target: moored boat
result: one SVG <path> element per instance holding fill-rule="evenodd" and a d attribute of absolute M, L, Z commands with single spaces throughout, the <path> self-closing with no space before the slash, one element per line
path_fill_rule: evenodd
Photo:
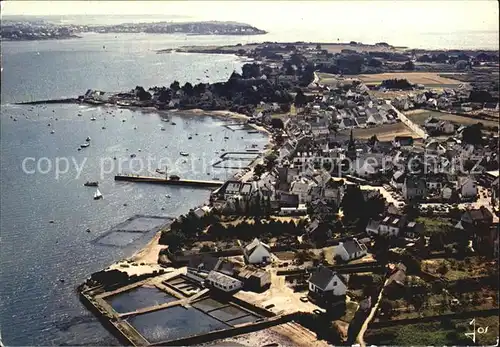
<path fill-rule="evenodd" d="M 103 197 L 101 191 L 100 193 L 99 189 L 97 189 L 94 195 L 94 200 L 97 200 L 102 198 Z"/>
<path fill-rule="evenodd" d="M 85 148 L 89 146 L 91 144 L 87 143 L 84 143 L 80 145 L 81 148 Z"/>
<path fill-rule="evenodd" d="M 84 186 L 93 186 L 97 187 L 98 185 L 98 181 L 86 181 L 88 182 L 84 183 Z"/>
<path fill-rule="evenodd" d="M 189 156 L 189 153 L 185 152 L 180 152 L 180 155 L 183 156 Z"/>

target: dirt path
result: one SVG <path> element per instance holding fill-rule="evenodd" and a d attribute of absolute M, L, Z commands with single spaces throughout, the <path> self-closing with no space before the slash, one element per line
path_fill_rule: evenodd
<path fill-rule="evenodd" d="M 364 341 L 364 334 L 368 328 L 368 324 L 370 323 L 374 316 L 380 302 L 382 298 L 383 291 L 388 282 L 389 279 L 386 279 L 379 294 L 377 301 L 373 307 L 369 315 L 366 319 L 361 328 L 359 334 L 358 332 L 357 340 L 361 347 L 365 347 L 366 345 Z"/>

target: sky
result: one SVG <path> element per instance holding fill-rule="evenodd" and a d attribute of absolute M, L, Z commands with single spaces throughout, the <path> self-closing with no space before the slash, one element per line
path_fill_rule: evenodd
<path fill-rule="evenodd" d="M 370 30 L 376 28 L 387 32 L 397 30 L 412 32 L 418 29 L 428 32 L 494 31 L 498 32 L 498 24 L 499 6 L 497 1 L 465 0 L 432 1 L 418 0 L 374 1 L 208 1 L 41 1 L 8 0 L 1 2 L 2 15 L 135 15 L 162 14 L 181 16 L 188 16 L 194 20 L 229 20 L 243 22 L 265 29 L 276 28 L 280 26 L 288 26 L 293 23 L 302 28 L 311 27 L 321 23 L 321 27 L 332 26 L 351 27 L 355 30 Z"/>

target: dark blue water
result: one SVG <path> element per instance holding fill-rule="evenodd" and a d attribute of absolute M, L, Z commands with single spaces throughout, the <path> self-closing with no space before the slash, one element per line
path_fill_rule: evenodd
<path fill-rule="evenodd" d="M 114 295 L 110 297 L 106 298 L 106 300 L 113 308 L 116 312 L 121 313 L 131 312 L 135 310 L 166 303 L 174 301 L 178 299 L 154 287 L 142 287 L 130 290 L 126 292 Z"/>
<path fill-rule="evenodd" d="M 188 178 L 207 179 L 215 176 L 224 179 L 230 175 L 226 170 L 215 171 L 209 165 L 218 155 L 214 153 L 222 147 L 242 150 L 253 143 L 263 146 L 266 140 L 262 135 L 232 132 L 223 126 L 224 122 L 213 118 L 177 115 L 170 117 L 177 125 L 161 122 L 158 113 L 65 105 L 29 107 L 5 104 L 17 100 L 71 95 L 94 85 L 110 91 L 164 79 L 170 81 L 172 76 L 186 76 L 196 82 L 195 74 L 208 68 L 230 72 L 235 59 L 221 60 L 201 55 L 176 65 L 167 59 L 141 48 L 147 41 L 106 43 L 106 48 L 115 46 L 122 53 L 96 52 L 101 42 L 77 41 L 2 44 L 2 96 L 0 144 L 1 149 L 0 168 L 1 193 L 0 198 L 0 325 L 4 343 L 8 345 L 110 345 L 118 343 L 79 302 L 75 288 L 93 272 L 103 269 L 115 261 L 131 255 L 147 243 L 153 235 L 147 232 L 123 247 L 112 247 L 92 242 L 115 225 L 136 214 L 176 216 L 206 201 L 209 195 L 207 190 L 118 182 L 114 182 L 114 174 L 135 168 L 136 173 L 154 174 L 155 168 L 169 166 L 169 172 Z M 103 200 L 92 200 L 95 189 L 82 186 L 86 180 L 98 180 Z M 76 151 L 88 135 L 92 138 L 89 148 Z M 68 172 L 55 175 L 56 159 L 63 172 L 69 163 Z M 158 59 L 166 59 L 161 69 L 150 63 Z M 179 151 L 189 152 L 189 157 L 180 157 Z M 130 153 L 136 154 L 135 162 L 131 162 Z M 138 64 L 141 68 L 139 74 L 133 70 Z M 209 141 L 209 134 L 219 141 Z M 131 62 L 119 62 L 128 58 Z"/>
<path fill-rule="evenodd" d="M 181 306 L 175 306 L 170 308 L 139 315 L 128 319 L 128 322 L 146 338 L 150 343 L 181 338 L 196 334 L 205 333 L 210 331 L 228 328 L 228 325 L 224 324 L 194 308 L 185 308 Z"/>

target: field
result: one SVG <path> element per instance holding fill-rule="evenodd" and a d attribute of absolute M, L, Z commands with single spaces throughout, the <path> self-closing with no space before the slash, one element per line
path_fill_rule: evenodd
<path fill-rule="evenodd" d="M 367 84 L 371 85 L 380 83 L 384 80 L 391 79 L 406 79 L 410 82 L 416 84 L 422 84 L 427 87 L 433 87 L 437 88 L 448 87 L 456 87 L 463 83 L 453 79 L 440 76 L 440 73 L 434 72 L 394 72 L 392 73 L 368 74 L 345 76 L 348 78 L 356 78 Z"/>
<path fill-rule="evenodd" d="M 409 129 L 406 125 L 401 122 L 397 122 L 399 123 L 388 124 L 367 128 L 357 128 L 353 129 L 353 134 L 356 139 L 368 139 L 374 135 L 376 135 L 379 141 L 392 141 L 395 136 L 411 136 L 415 138 L 419 137 Z M 341 134 L 349 136 L 350 130 L 342 130 Z"/>
<path fill-rule="evenodd" d="M 376 329 L 369 329 L 365 335 L 365 340 L 367 344 L 386 345 L 398 345 L 402 346 L 417 345 L 435 346 L 440 345 L 473 345 L 469 337 L 464 334 L 472 332 L 469 323 L 472 319 L 468 318 L 451 320 L 447 319 L 443 319 L 430 323 L 419 323 Z M 498 316 L 490 316 L 488 317 L 478 317 L 476 320 L 476 328 L 481 327 L 488 327 L 488 331 L 483 334 L 476 334 L 476 345 L 495 345 L 499 329 Z"/>
<path fill-rule="evenodd" d="M 491 127 L 498 126 L 497 122 L 490 120 L 476 119 L 468 117 L 461 116 L 453 114 L 426 110 L 419 109 L 415 110 L 412 110 L 404 113 L 408 118 L 417 124 L 422 125 L 424 124 L 426 119 L 430 116 L 434 117 L 441 120 L 446 120 L 459 125 L 468 125 L 475 124 L 480 122 L 487 127 Z"/>

